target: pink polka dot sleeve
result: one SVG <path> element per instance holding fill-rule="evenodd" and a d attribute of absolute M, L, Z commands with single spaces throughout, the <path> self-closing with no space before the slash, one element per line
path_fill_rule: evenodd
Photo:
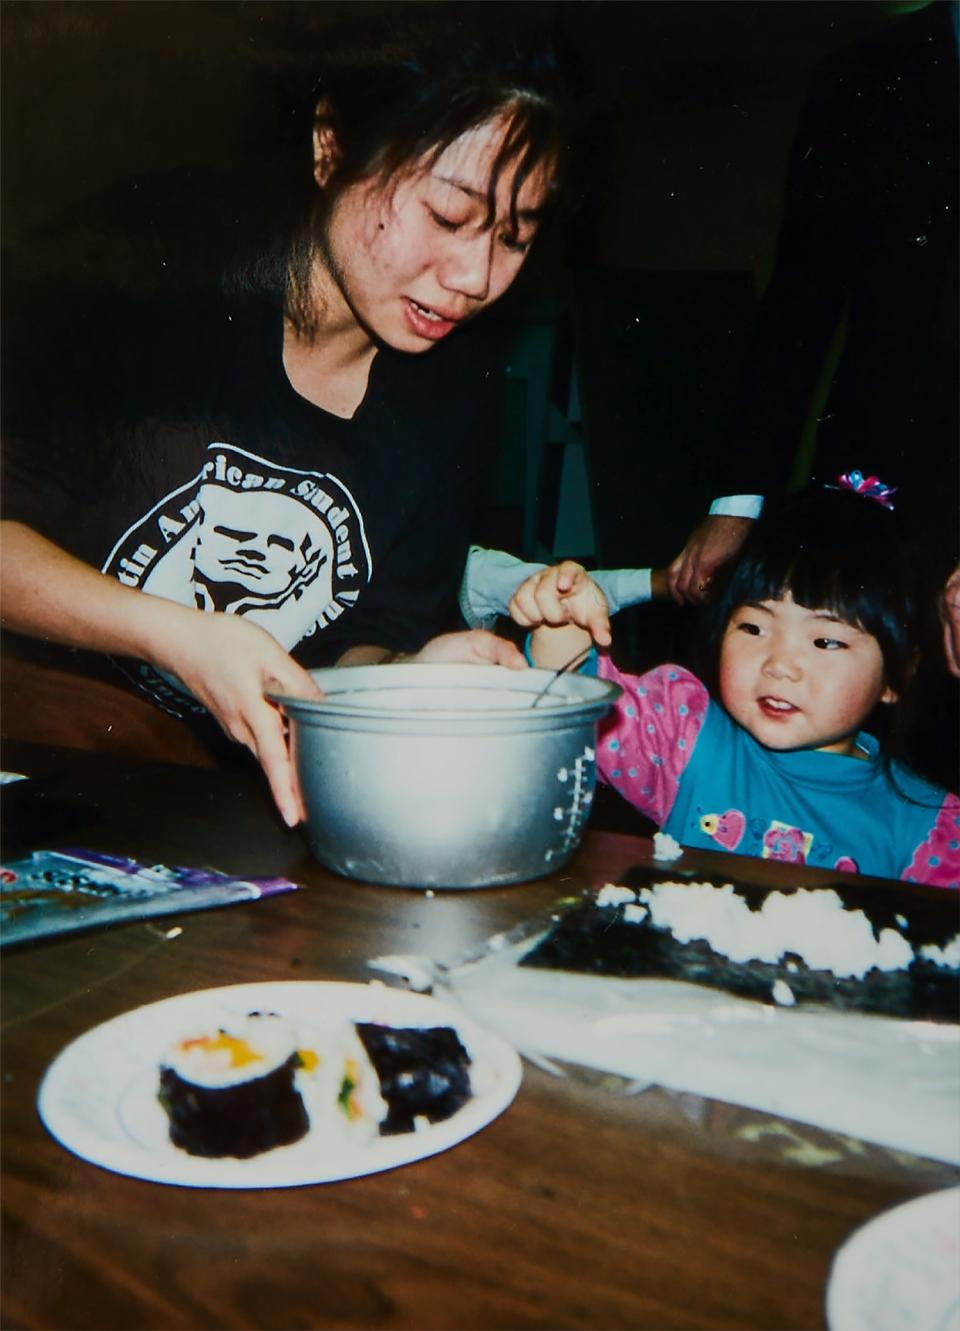
<path fill-rule="evenodd" d="M 960 888 L 960 800 L 955 794 L 947 794 L 930 834 L 917 848 L 908 867 L 901 876 L 904 880 L 936 886 L 956 889 Z"/>
<path fill-rule="evenodd" d="M 662 665 L 638 677 L 620 672 L 607 656 L 600 656 L 598 675 L 621 686 L 623 692 L 613 712 L 601 723 L 598 736 L 597 767 L 600 780 L 616 789 L 626 800 L 660 826 L 665 822 L 675 801 L 681 775 L 690 759 L 708 709 L 709 695 L 703 683 L 682 666 Z"/>

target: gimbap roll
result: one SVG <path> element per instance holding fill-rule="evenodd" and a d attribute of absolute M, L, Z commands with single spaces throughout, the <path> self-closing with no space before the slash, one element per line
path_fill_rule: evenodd
<path fill-rule="evenodd" d="M 472 1093 L 469 1070 L 470 1056 L 451 1027 L 401 1028 L 369 1023 L 357 1023 L 356 1031 L 379 1081 L 380 1093 L 388 1109 L 379 1126 L 381 1136 L 415 1131 L 420 1121 L 435 1123 L 448 1119 L 470 1099 Z"/>
<path fill-rule="evenodd" d="M 294 1078 L 301 1061 L 292 1032 L 285 1021 L 274 1015 L 253 1013 L 180 1040 L 169 1049 L 160 1067 L 159 1100 L 168 1116 L 171 1142 L 193 1155 L 215 1158 L 228 1157 L 245 1159 L 298 1140 L 307 1133 L 310 1122 Z"/>

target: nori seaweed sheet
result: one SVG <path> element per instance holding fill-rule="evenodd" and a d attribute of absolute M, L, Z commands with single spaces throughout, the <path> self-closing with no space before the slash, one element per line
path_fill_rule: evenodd
<path fill-rule="evenodd" d="M 469 1073 L 470 1057 L 453 1028 L 398 1028 L 369 1023 L 356 1023 L 356 1030 L 379 1079 L 381 1093 L 388 1107 L 387 1116 L 380 1126 L 381 1136 L 414 1131 L 416 1117 L 425 1117 L 431 1124 L 448 1119 L 470 1099 L 472 1093 Z"/>
<path fill-rule="evenodd" d="M 309 1129 L 309 1118 L 293 1080 L 298 1057 L 294 1054 L 283 1064 L 268 1074 L 224 1087 L 205 1087 L 189 1082 L 170 1067 L 161 1067 L 158 1097 L 170 1120 L 170 1138 L 175 1145 L 193 1155 L 209 1158 L 233 1157 L 247 1159 L 279 1146 L 290 1144 L 302 1138 Z"/>
<path fill-rule="evenodd" d="M 623 921 L 623 905 L 598 906 L 591 899 L 567 911 L 545 937 L 520 959 L 520 965 L 593 975 L 627 978 L 655 977 L 686 981 L 770 1004 L 775 981 L 784 980 L 798 1004 L 818 1004 L 839 1010 L 864 1012 L 915 1020 L 960 1023 L 960 973 L 917 957 L 907 969 L 892 972 L 870 971 L 861 979 L 838 977 L 831 972 L 811 969 L 798 957 L 785 957 L 782 963 L 736 962 L 716 952 L 703 940 L 681 943 L 667 930 L 645 921 Z M 842 896 L 844 908 L 864 910 L 877 936 L 882 928 L 893 928 L 905 935 L 915 950 L 928 942 L 943 946 L 957 930 L 957 903 L 952 893 L 906 899 L 914 889 L 884 897 L 860 885 L 830 885 Z M 636 868 L 623 876 L 622 882 L 632 888 L 687 879 L 720 887 L 724 881 L 701 874 L 661 874 Z M 735 883 L 735 892 L 746 899 L 750 909 L 760 909 L 771 889 Z"/>

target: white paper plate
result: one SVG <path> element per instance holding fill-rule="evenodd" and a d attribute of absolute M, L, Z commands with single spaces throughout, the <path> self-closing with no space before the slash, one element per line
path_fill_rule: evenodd
<path fill-rule="evenodd" d="M 483 1128 L 512 1102 L 522 1077 L 519 1056 L 506 1042 L 433 998 L 379 985 L 314 982 L 279 982 L 231 986 L 181 995 L 134 1010 L 97 1027 L 72 1042 L 50 1065 L 37 1095 L 40 1116 L 49 1132 L 73 1154 L 107 1169 L 141 1179 L 193 1187 L 236 1188 L 284 1187 L 335 1181 L 389 1169 L 444 1151 Z M 275 1148 L 249 1160 L 198 1158 L 184 1152 L 169 1141 L 168 1120 L 157 1099 L 159 1063 L 169 1044 L 206 1022 L 253 1011 L 276 1011 L 293 1024 L 299 1045 L 306 1046 L 346 1022 L 371 1021 L 398 1026 L 453 1026 L 471 1057 L 472 1098 L 448 1120 L 409 1133 L 367 1140 L 331 1140 L 320 1124 L 293 1145 Z"/>
<path fill-rule="evenodd" d="M 827 1289 L 827 1315 L 830 1331 L 960 1331 L 960 1186 L 917 1198 L 879 1216 L 854 1233 L 840 1249 L 835 1257 Z"/>

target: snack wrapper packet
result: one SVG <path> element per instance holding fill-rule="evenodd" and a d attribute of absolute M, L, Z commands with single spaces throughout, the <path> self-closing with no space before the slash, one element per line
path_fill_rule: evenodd
<path fill-rule="evenodd" d="M 281 877 L 238 878 L 213 869 L 158 865 L 146 866 L 131 859 L 80 848 L 53 850 L 38 849 L 25 857 L 0 865 L 0 947 L 60 935 L 93 927 L 226 905 L 298 889 L 298 884 Z"/>

